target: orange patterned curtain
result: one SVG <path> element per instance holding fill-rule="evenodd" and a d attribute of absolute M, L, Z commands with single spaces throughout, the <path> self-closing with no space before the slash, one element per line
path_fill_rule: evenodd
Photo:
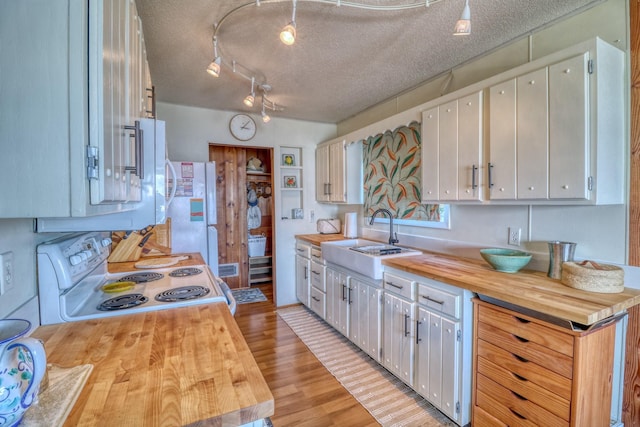
<path fill-rule="evenodd" d="M 413 122 L 407 126 L 402 126 L 394 130 L 370 137 L 363 143 L 364 181 L 364 209 L 365 215 L 370 216 L 376 209 L 383 208 L 389 209 L 393 213 L 395 218 L 411 220 L 440 221 L 440 212 L 439 205 L 425 205 L 421 203 L 421 148 L 420 123 Z"/>

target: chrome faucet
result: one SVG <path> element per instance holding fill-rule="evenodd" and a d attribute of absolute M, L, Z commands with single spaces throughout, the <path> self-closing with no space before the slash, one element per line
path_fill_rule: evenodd
<path fill-rule="evenodd" d="M 372 226 L 376 217 L 379 213 L 385 213 L 389 218 L 389 226 L 390 224 L 389 233 L 389 239 L 388 241 L 390 245 L 394 245 L 400 241 L 397 238 L 397 233 L 393 233 L 393 216 L 391 212 L 387 209 L 382 208 L 378 209 L 372 214 L 371 219 L 369 224 Z"/>

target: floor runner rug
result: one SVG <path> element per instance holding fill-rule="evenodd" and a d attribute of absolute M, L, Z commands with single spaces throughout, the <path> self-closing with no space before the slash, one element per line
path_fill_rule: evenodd
<path fill-rule="evenodd" d="M 254 288 L 241 288 L 239 289 L 232 289 L 231 291 L 235 299 L 238 304 L 251 303 L 256 302 L 267 301 L 267 299 L 260 289 Z"/>
<path fill-rule="evenodd" d="M 438 427 L 456 425 L 415 392 L 381 366 L 346 338 L 305 307 L 299 306 L 277 310 L 277 313 L 290 327 L 334 377 L 341 383 L 350 394 L 354 396 L 381 425 L 390 427 L 411 426 Z"/>

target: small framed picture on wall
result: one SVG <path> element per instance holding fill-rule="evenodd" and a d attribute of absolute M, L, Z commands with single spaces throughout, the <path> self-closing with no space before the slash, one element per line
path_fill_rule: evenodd
<path fill-rule="evenodd" d="M 295 154 L 282 154 L 282 166 L 296 166 Z"/>
<path fill-rule="evenodd" d="M 284 187 L 287 188 L 297 188 L 297 180 L 296 176 L 284 176 Z"/>

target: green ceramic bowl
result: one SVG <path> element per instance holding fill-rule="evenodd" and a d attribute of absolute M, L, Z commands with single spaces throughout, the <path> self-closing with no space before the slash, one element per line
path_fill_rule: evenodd
<path fill-rule="evenodd" d="M 528 264 L 532 258 L 532 254 L 517 250 L 493 248 L 480 249 L 481 255 L 485 261 L 491 265 L 497 271 L 509 273 L 514 273 L 518 271 Z"/>

